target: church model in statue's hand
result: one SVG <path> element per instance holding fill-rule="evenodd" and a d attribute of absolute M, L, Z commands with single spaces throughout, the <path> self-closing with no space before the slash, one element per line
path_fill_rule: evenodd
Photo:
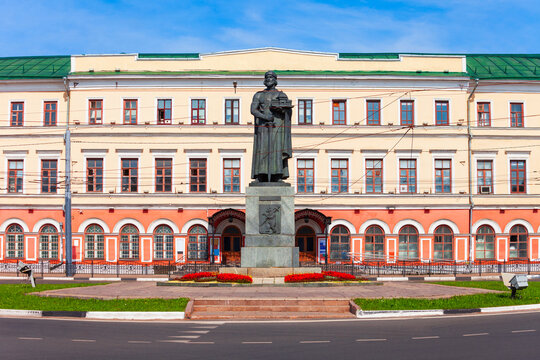
<path fill-rule="evenodd" d="M 291 114 L 293 106 L 285 93 L 276 89 L 277 81 L 277 76 L 272 70 L 265 73 L 264 85 L 267 89 L 257 92 L 254 96 L 251 105 L 251 112 L 255 118 L 255 122 L 253 156 L 251 178 L 256 180 L 253 184 L 269 182 L 274 183 L 283 183 L 282 180 L 289 177 L 288 163 L 288 159 L 292 157 L 291 128 Z"/>

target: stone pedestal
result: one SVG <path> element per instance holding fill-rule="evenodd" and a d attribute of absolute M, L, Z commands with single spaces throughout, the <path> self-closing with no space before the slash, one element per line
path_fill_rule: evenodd
<path fill-rule="evenodd" d="M 286 268 L 299 267 L 299 251 L 295 244 L 294 203 L 294 189 L 286 183 L 262 183 L 248 186 L 246 192 L 246 216 L 245 245 L 241 250 L 241 266 L 248 268 L 269 268 L 273 267 Z"/>

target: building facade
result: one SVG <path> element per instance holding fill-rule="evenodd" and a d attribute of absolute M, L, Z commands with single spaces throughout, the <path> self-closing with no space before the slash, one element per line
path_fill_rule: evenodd
<path fill-rule="evenodd" d="M 244 231 L 245 189 L 250 181 L 253 129 L 250 107 L 253 94 L 262 88 L 263 73 L 272 68 L 278 75 L 278 86 L 294 103 L 292 122 L 293 158 L 289 161 L 290 181 L 295 190 L 297 244 L 303 262 L 436 261 L 478 261 L 539 260 L 540 154 L 540 55 L 361 54 L 349 53 L 334 54 L 269 48 L 206 54 L 133 54 L 0 58 L 0 179 L 0 263 L 48 261 L 55 264 L 65 258 L 65 216 L 72 216 L 73 262 L 148 264 L 165 261 L 181 264 L 192 262 L 239 263 Z M 67 148 L 70 152 L 71 214 L 64 214 Z M 68 129 L 71 141 L 64 139 Z"/>

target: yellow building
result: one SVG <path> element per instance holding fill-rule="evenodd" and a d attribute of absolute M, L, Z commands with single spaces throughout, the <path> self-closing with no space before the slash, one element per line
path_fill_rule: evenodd
<path fill-rule="evenodd" d="M 250 180 L 253 127 L 250 105 L 253 94 L 262 88 L 263 72 L 272 69 L 278 74 L 278 86 L 295 104 L 292 121 L 293 157 L 289 163 L 291 184 L 295 187 L 297 241 L 303 262 L 330 262 L 465 261 L 537 260 L 540 235 L 539 199 L 540 91 L 540 56 L 520 55 L 381 54 L 325 53 L 268 48 L 205 54 L 127 54 L 0 58 L 1 197 L 0 218 L 0 260 L 5 266 L 19 260 L 58 262 L 65 252 L 63 239 L 66 144 L 63 136 L 70 129 L 73 259 L 78 263 L 154 264 L 162 260 L 177 263 L 199 261 L 231 264 L 239 261 L 244 229 L 245 189 Z"/>

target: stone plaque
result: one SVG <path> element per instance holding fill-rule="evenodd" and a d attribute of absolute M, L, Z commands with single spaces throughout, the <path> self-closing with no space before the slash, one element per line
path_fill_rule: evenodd
<path fill-rule="evenodd" d="M 281 209 L 280 205 L 259 205 L 259 234 L 281 234 Z"/>

